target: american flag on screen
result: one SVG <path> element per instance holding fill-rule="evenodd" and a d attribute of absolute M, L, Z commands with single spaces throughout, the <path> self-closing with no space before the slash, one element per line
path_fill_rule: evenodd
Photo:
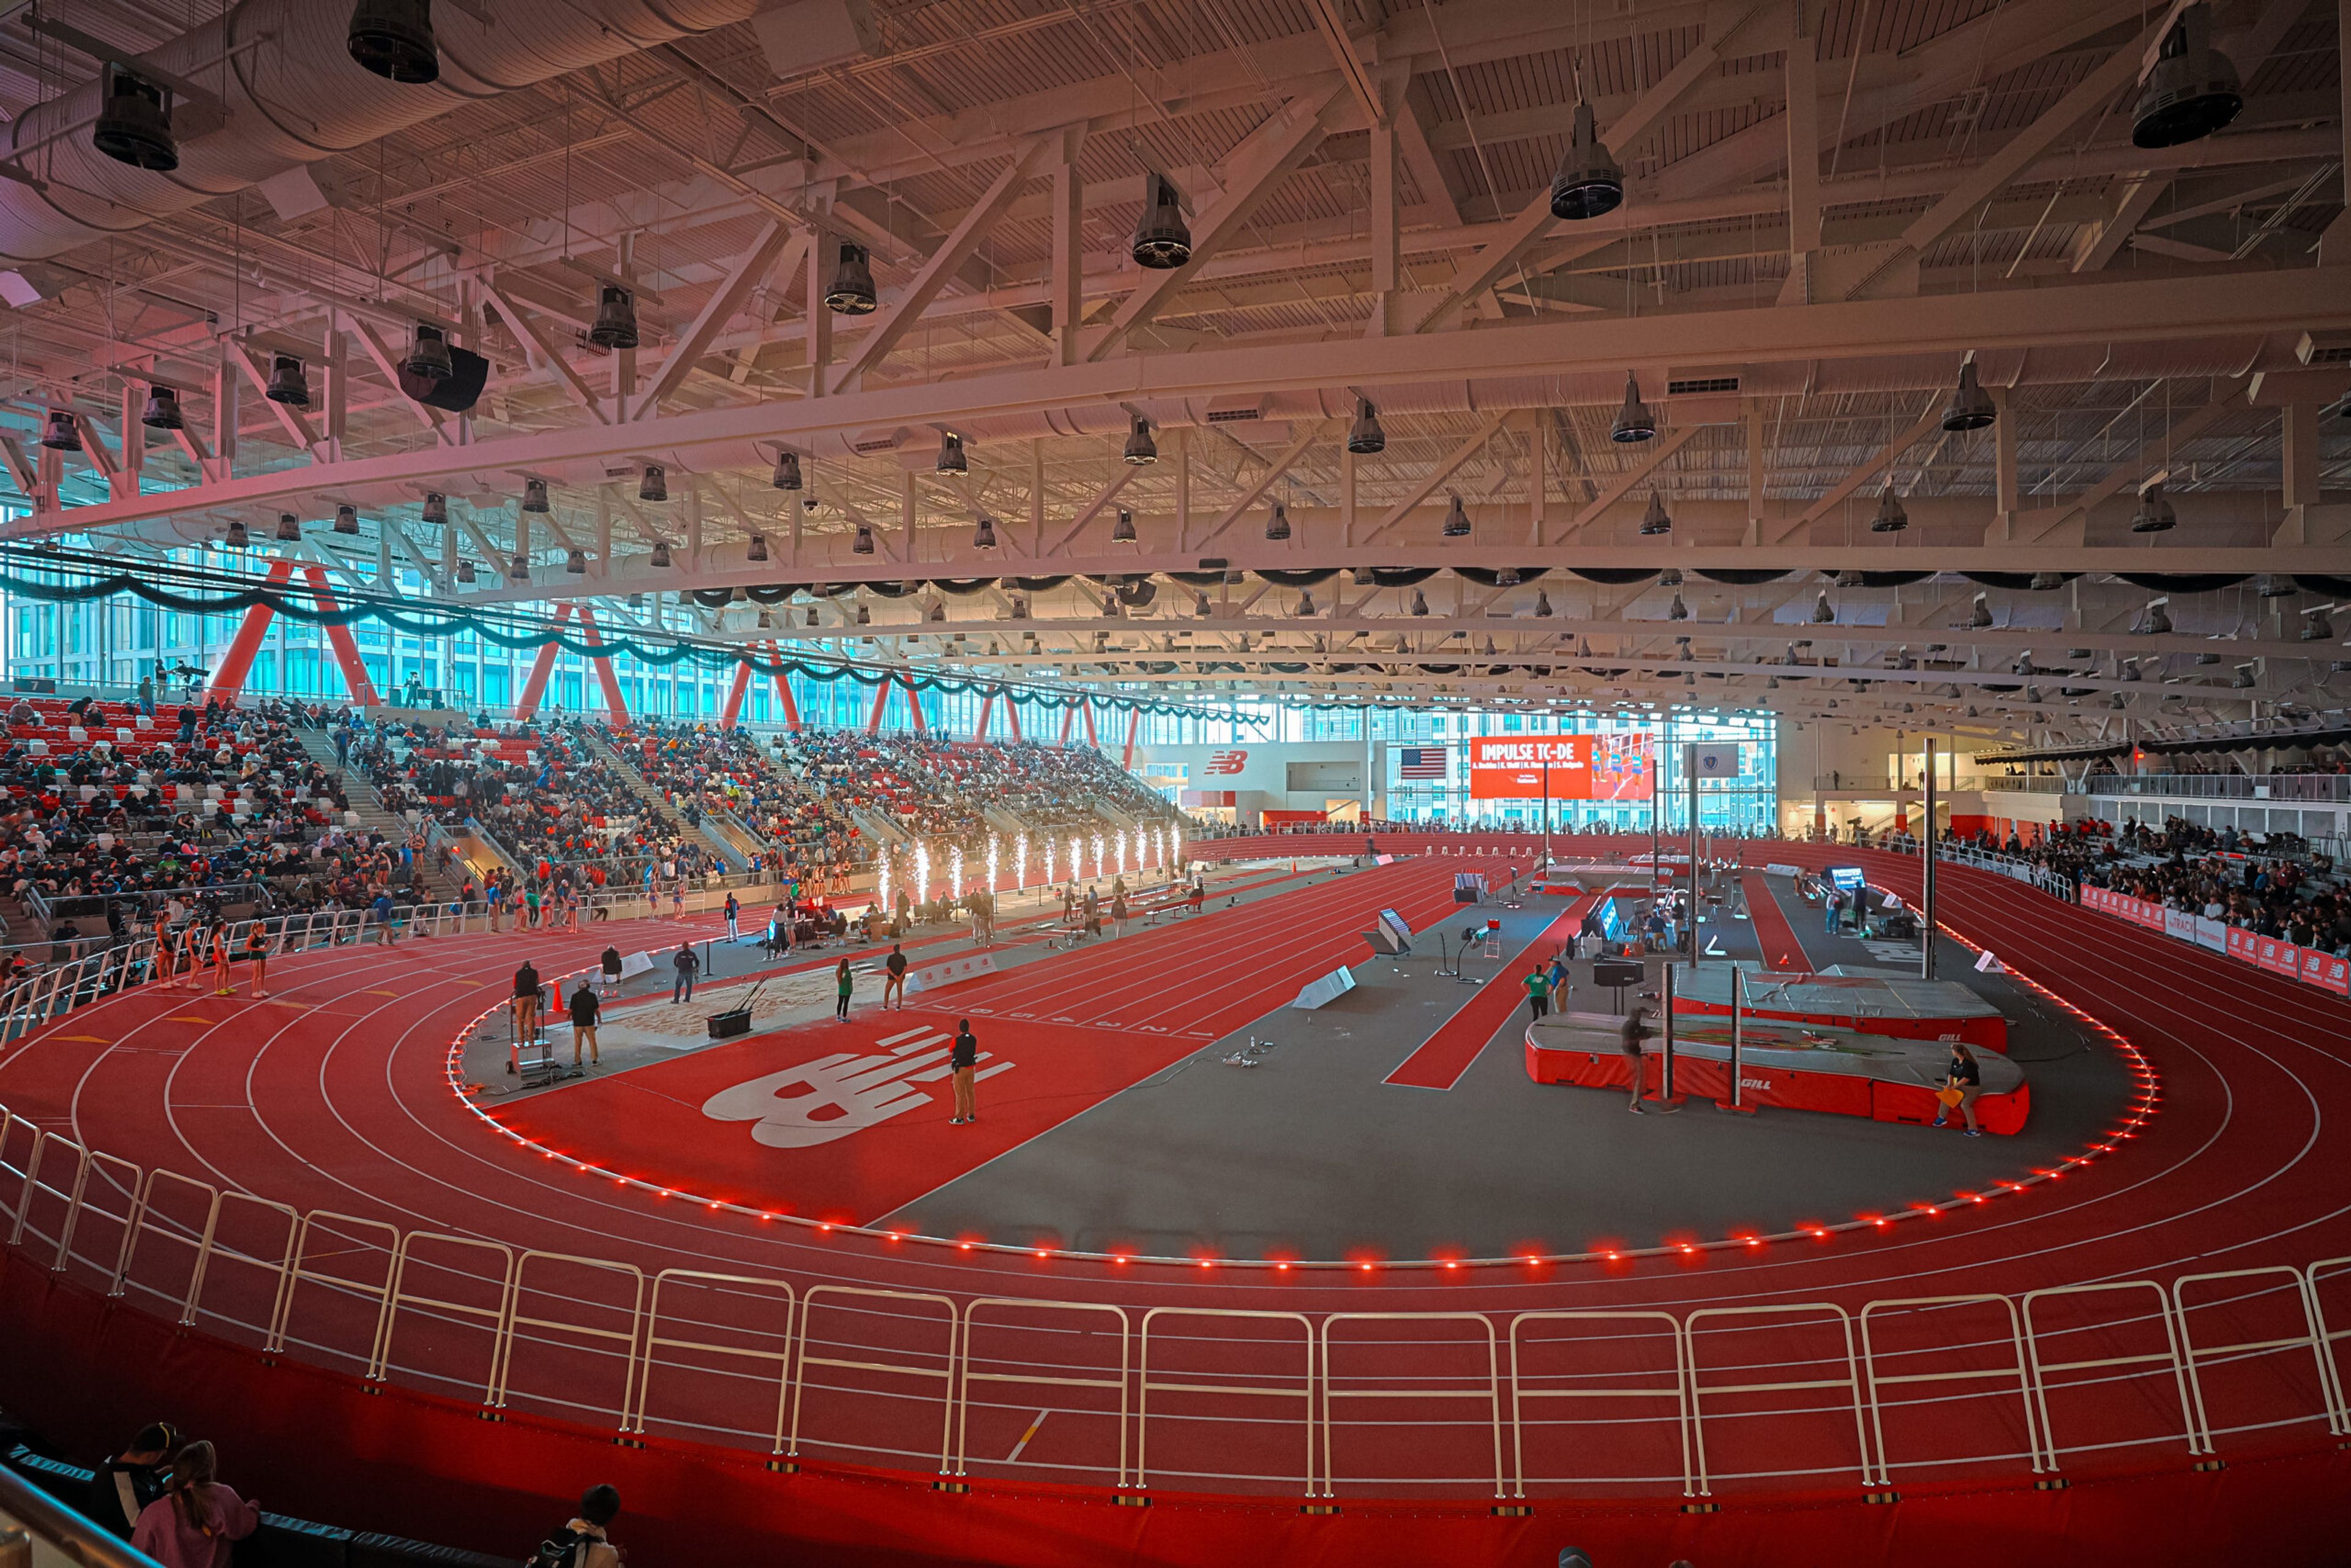
<path fill-rule="evenodd" d="M 1448 775 L 1448 747 L 1424 747 L 1400 748 L 1397 777 L 1405 780 L 1445 780 Z"/>

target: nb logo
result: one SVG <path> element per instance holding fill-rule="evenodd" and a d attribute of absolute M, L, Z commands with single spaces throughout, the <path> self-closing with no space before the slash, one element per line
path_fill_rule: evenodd
<path fill-rule="evenodd" d="M 949 1075 L 950 1035 L 920 1030 L 876 1042 L 889 1049 L 883 1054 L 834 1053 L 743 1082 L 713 1095 L 702 1107 L 705 1116 L 721 1122 L 753 1122 L 753 1140 L 772 1148 L 804 1148 L 830 1143 L 931 1103 L 932 1096 L 914 1083 L 944 1082 Z M 1002 1063 L 983 1069 L 977 1076 L 992 1076 L 1013 1064 Z"/>
<path fill-rule="evenodd" d="M 1221 751 L 1212 754 L 1203 771 L 1209 776 L 1237 776 L 1244 771 L 1248 752 L 1244 749 Z"/>

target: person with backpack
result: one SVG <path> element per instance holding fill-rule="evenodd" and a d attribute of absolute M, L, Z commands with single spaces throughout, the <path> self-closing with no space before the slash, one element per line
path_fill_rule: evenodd
<path fill-rule="evenodd" d="M 216 1453 L 210 1441 L 197 1441 L 184 1447 L 176 1454 L 164 1494 L 143 1508 L 132 1531 L 131 1544 L 168 1568 L 229 1568 L 235 1542 L 252 1535 L 260 1523 L 259 1507 L 218 1481 Z"/>
<path fill-rule="evenodd" d="M 608 1529 L 622 1508 L 618 1490 L 606 1483 L 589 1488 L 580 1499 L 578 1513 L 558 1531 L 542 1541 L 526 1568 L 621 1568 L 621 1550 L 610 1542 Z"/>
<path fill-rule="evenodd" d="M 170 1461 L 178 1443 L 177 1430 L 168 1422 L 155 1422 L 142 1427 L 124 1451 L 105 1459 L 97 1467 L 82 1508 L 87 1516 L 112 1534 L 128 1541 L 141 1512 L 166 1493 Z"/>

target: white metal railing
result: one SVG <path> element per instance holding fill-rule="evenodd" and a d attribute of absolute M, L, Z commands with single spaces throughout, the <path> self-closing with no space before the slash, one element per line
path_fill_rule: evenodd
<path fill-rule="evenodd" d="M 2351 774 L 2125 774 L 2094 775 L 2083 780 L 2076 792 L 2109 796 L 2150 796 L 2184 800 L 2218 799 L 2337 804 L 2351 800 Z"/>
<path fill-rule="evenodd" d="M 1343 1456 L 1359 1433 L 1472 1445 L 1499 1496 L 1584 1484 L 1530 1474 L 1528 1437 L 1564 1423 L 1559 1402 L 1605 1401 L 1613 1427 L 1652 1429 L 1681 1460 L 1654 1480 L 1706 1497 L 1721 1482 L 1779 1473 L 1718 1474 L 1708 1437 L 1719 1423 L 1782 1421 L 1819 1440 L 1847 1422 L 1857 1448 L 1845 1468 L 1871 1485 L 1938 1463 L 2058 1472 L 2070 1452 L 2177 1441 L 2192 1455 L 2214 1454 L 2230 1437 L 2303 1425 L 2336 1436 L 2351 1431 L 2340 1363 L 2351 1329 L 2329 1322 L 2321 1288 L 2351 1273 L 2351 1257 L 2313 1263 L 1975 1295 L 1687 1310 L 1320 1313 L 1160 1306 L 1140 1318 L 1110 1301 L 939 1294 L 675 1269 L 653 1278 L 617 1260 L 516 1249 L 503 1243 L 289 1207 L 92 1151 L 0 1108 L 0 1193 L 11 1244 L 50 1270 L 77 1270 L 118 1296 L 148 1298 L 186 1324 L 243 1327 L 268 1351 L 350 1360 L 371 1380 L 464 1385 L 461 1369 L 403 1364 L 402 1324 L 421 1317 L 445 1354 L 453 1331 L 470 1325 L 489 1342 L 471 1385 L 486 1412 L 511 1403 L 518 1352 L 592 1354 L 618 1387 L 609 1406 L 534 1393 L 519 1396 L 572 1415 L 616 1412 L 622 1433 L 643 1433 L 650 1420 L 693 1432 L 740 1435 L 717 1415 L 655 1400 L 691 1357 L 721 1357 L 773 1396 L 772 1453 L 798 1458 L 805 1447 L 860 1448 L 844 1414 L 915 1399 L 937 1404 L 936 1447 L 905 1454 L 953 1477 L 969 1473 L 974 1411 L 1003 1412 L 999 1391 L 1021 1390 L 1019 1408 L 1106 1416 L 1115 1435 L 1086 1466 L 1058 1459 L 1040 1472 L 1089 1469 L 1123 1489 L 1150 1487 L 1150 1437 L 1165 1423 L 1270 1425 L 1295 1434 L 1296 1470 L 1232 1479 L 1296 1483 L 1308 1496 L 1469 1486 L 1459 1475 L 1348 1477 Z M 2012 1402 L 2025 1435 L 2016 1449 L 1938 1461 L 1900 1457 L 1888 1441 L 1884 1414 L 1898 1397 L 1910 1415 L 1990 1398 Z M 2000 1358 L 1987 1365 L 1895 1371 L 1880 1327 L 1897 1312 L 1989 1309 L 2005 1326 L 1980 1342 Z M 2168 1383 L 2180 1416 L 2168 1436 L 2100 1441 L 2085 1414 L 2053 1419 L 2052 1396 L 2149 1375 Z M 2309 1356 L 2303 1405 L 2234 1427 L 2217 1425 L 2207 1401 L 2216 1378 L 2247 1385 L 2246 1362 L 2265 1355 Z M 1622 1342 L 1657 1343 L 1656 1366 L 1607 1371 L 1531 1336 L 1540 1324 L 1601 1330 Z M 1831 1338 L 1773 1366 L 1745 1355 L 1718 1368 L 1699 1350 L 1719 1333 L 1821 1333 Z M 755 1328 L 723 1326 L 674 1303 L 688 1288 L 759 1298 L 771 1318 Z M 2255 1301 L 2283 1320 L 2258 1333 L 2193 1332 L 2199 1314 Z M 1007 1330 L 1099 1345 L 1091 1360 L 988 1345 L 987 1337 Z M 2056 1304 L 2090 1299 L 2125 1307 L 2119 1320 L 2052 1325 Z M 1344 1412 L 1405 1400 L 1439 1409 L 1426 1420 L 1352 1420 Z M 263 1224 L 259 1245 L 224 1239 L 223 1213 L 234 1204 Z M 102 1160 L 129 1204 L 100 1210 L 89 1177 Z M 611 1297 L 548 1282 L 556 1268 L 614 1281 Z M 1472 1354 L 1475 1368 L 1436 1375 L 1416 1361 L 1431 1352 Z M 821 1434 L 808 1417 L 811 1394 L 825 1396 L 830 1419 Z M 1726 1409 L 1742 1396 L 1782 1405 L 1793 1394 L 1799 1408 Z M 222 1283 L 222 1262 L 253 1270 L 240 1287 Z M 984 1461 L 996 1472 L 1024 1470 L 1017 1456 Z M 426 1267 L 452 1283 L 427 1288 L 413 1281 Z M 1217 1359 L 1237 1347 L 1249 1354 L 1249 1370 Z M 2095 1334 L 2095 1354 L 2076 1354 L 2065 1341 Z M 1364 1329 L 1443 1337 L 1364 1338 Z M 1374 1364 L 1333 1371 L 1338 1353 Z M 1937 1353 L 1976 1340 L 1943 1333 Z"/>

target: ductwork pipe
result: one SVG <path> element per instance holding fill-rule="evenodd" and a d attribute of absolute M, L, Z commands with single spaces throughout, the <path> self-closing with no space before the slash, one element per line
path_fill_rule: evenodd
<path fill-rule="evenodd" d="M 157 68 L 216 93 L 227 112 L 225 124 L 181 141 L 179 170 L 168 175 L 134 169 L 96 152 L 89 134 L 99 110 L 101 84 L 97 78 L 34 108 L 7 128 L 6 154 L 45 183 L 45 190 L 13 182 L 0 183 L 0 256 L 17 262 L 39 260 L 110 235 L 124 234 L 298 166 L 364 145 L 475 102 L 750 17 L 766 0 L 569 0 L 560 6 L 497 0 L 497 26 L 488 26 L 455 5 L 434 8 L 441 78 L 430 85 L 404 86 L 373 75 L 350 58 L 347 43 L 350 0 L 245 0 L 216 20 L 166 43 L 148 57 Z"/>

